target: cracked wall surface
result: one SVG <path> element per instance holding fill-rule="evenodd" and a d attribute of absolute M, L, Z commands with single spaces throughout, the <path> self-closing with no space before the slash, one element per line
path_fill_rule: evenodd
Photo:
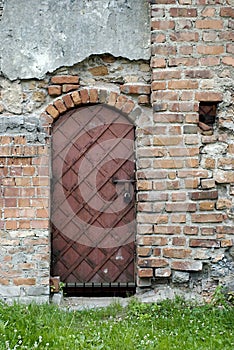
<path fill-rule="evenodd" d="M 17 79 L 42 78 L 47 71 L 51 72 L 61 66 L 71 66 L 83 60 L 93 54 L 109 53 L 117 57 L 122 56 L 132 60 L 139 59 L 150 59 L 150 35 L 149 6 L 148 1 L 144 0 L 137 1 L 133 0 L 97 0 L 87 1 L 61 0 L 56 2 L 47 0 L 42 1 L 32 0 L 28 7 L 28 0 L 8 0 L 4 6 L 4 10 L 0 26 L 2 53 L 1 69 L 4 75 L 11 80 Z"/>

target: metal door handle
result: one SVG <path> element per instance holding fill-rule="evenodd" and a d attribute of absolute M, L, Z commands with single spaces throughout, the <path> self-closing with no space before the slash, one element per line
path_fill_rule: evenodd
<path fill-rule="evenodd" d="M 137 181 L 133 179 L 120 179 L 112 178 L 112 182 L 113 184 L 124 183 L 134 183 Z"/>

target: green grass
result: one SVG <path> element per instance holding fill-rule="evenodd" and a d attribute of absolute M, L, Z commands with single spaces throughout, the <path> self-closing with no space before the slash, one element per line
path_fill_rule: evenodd
<path fill-rule="evenodd" d="M 133 300 L 127 308 L 116 305 L 103 309 L 88 311 L 67 311 L 59 309 L 53 305 L 23 305 L 17 304 L 9 306 L 0 302 L 0 349 L 10 350 L 15 349 L 30 349 L 83 350 L 99 349 L 110 350 L 165 350 L 175 349 L 184 350 L 234 350 L 234 308 L 230 307 L 206 305 L 193 305 L 178 299 L 174 302 L 168 301 L 157 304 L 142 304 Z"/>

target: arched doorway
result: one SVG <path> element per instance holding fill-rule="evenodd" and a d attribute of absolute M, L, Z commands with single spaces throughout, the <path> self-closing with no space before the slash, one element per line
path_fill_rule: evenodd
<path fill-rule="evenodd" d="M 87 295 L 91 288 L 95 290 L 115 290 L 132 288 L 135 284 L 135 198 L 134 183 L 135 179 L 134 152 L 134 126 L 121 112 L 106 105 L 97 104 L 70 110 L 56 120 L 52 127 L 52 189 L 51 212 L 52 244 L 52 276 L 59 275 L 61 280 L 76 291 L 81 288 Z"/>

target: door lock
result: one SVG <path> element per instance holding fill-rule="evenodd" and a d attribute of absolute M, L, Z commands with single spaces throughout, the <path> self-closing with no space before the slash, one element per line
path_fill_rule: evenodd
<path fill-rule="evenodd" d="M 126 203 L 130 203 L 131 201 L 131 194 L 129 192 L 125 192 L 123 198 L 124 196 L 124 202 Z"/>

